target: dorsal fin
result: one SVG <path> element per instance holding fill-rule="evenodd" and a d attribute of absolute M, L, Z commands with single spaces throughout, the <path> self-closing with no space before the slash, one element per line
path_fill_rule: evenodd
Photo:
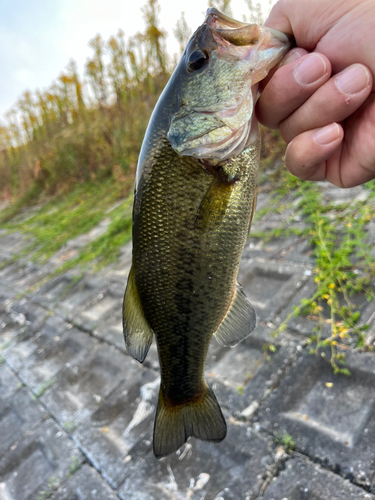
<path fill-rule="evenodd" d="M 134 278 L 133 268 L 131 268 L 125 293 L 123 308 L 123 328 L 126 347 L 129 354 L 142 363 L 144 361 L 152 342 L 153 332 L 146 319 L 143 312 Z"/>
<path fill-rule="evenodd" d="M 256 326 L 256 314 L 253 307 L 242 290 L 242 286 L 237 283 L 235 292 L 230 306 L 227 313 L 215 334 L 218 343 L 225 346 L 233 347 L 250 335 Z"/>

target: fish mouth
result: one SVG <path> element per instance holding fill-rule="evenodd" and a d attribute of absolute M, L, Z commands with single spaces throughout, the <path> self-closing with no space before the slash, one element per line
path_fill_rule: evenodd
<path fill-rule="evenodd" d="M 223 85 L 217 100 L 202 101 L 203 106 L 198 103 L 191 107 L 191 117 L 187 119 L 185 103 L 172 118 L 167 137 L 175 151 L 181 156 L 185 155 L 215 162 L 224 161 L 240 153 L 254 141 L 256 136 L 253 132 L 255 128 L 254 109 L 257 93 L 257 83 L 267 76 L 270 69 L 277 64 L 291 47 L 291 37 L 284 33 L 264 27 L 235 20 L 213 8 L 207 10 L 205 22 L 196 32 L 196 40 L 203 40 L 208 45 L 201 44 L 202 49 L 210 51 L 213 67 L 224 68 L 223 73 L 234 75 L 226 80 L 229 84 Z M 210 80 L 215 83 L 215 78 L 208 72 Z M 195 51 L 197 45 L 191 44 Z M 231 83 L 233 77 L 233 89 Z M 208 63 L 205 68 L 209 68 Z"/>
<path fill-rule="evenodd" d="M 257 43 L 262 34 L 267 33 L 272 39 L 272 46 L 278 46 L 277 40 L 280 42 L 280 46 L 284 46 L 287 44 L 292 44 L 293 39 L 289 34 L 266 27 L 262 27 L 256 24 L 246 23 L 236 20 L 222 13 L 215 8 L 209 8 L 206 12 L 205 24 L 210 27 L 211 31 L 215 33 L 228 42 L 236 46 L 244 46 L 253 45 Z"/>
<path fill-rule="evenodd" d="M 206 16 L 205 23 L 213 28 L 225 29 L 228 28 L 237 29 L 248 25 L 248 23 L 245 23 L 232 18 L 221 12 L 215 8 L 208 8 L 206 12 Z"/>

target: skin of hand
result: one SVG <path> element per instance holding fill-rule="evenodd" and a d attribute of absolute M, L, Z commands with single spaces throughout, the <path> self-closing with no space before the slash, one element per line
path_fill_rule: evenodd
<path fill-rule="evenodd" d="M 271 128 L 279 128 L 282 136 L 288 144 L 285 156 L 285 163 L 290 172 L 300 178 L 318 181 L 325 179 L 337 186 L 345 188 L 358 185 L 375 178 L 375 15 L 374 0 L 280 0 L 273 8 L 265 25 L 290 34 L 295 37 L 297 47 L 289 52 L 277 70 L 262 83 L 262 93 L 257 103 L 256 110 L 258 121 Z"/>

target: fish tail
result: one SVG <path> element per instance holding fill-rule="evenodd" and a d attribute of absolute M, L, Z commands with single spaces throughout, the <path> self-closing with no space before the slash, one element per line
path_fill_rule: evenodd
<path fill-rule="evenodd" d="M 187 440 L 191 436 L 204 441 L 219 442 L 225 438 L 226 434 L 226 422 L 216 398 L 211 388 L 205 383 L 203 395 L 183 403 L 174 404 L 166 401 L 162 389 L 160 390 L 153 437 L 153 447 L 156 458 L 162 458 L 178 450 Z"/>

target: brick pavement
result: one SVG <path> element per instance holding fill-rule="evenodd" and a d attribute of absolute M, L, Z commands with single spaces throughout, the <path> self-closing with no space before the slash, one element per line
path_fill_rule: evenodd
<path fill-rule="evenodd" d="M 69 271 L 37 287 L 38 282 L 58 265 L 64 249 L 41 267 L 25 259 L 9 263 L 0 269 L 0 500 L 70 500 L 74 499 L 171 500 L 232 500 L 375 499 L 375 354 L 348 352 L 347 363 L 353 376 L 333 375 L 332 369 L 323 359 L 309 354 L 304 344 L 315 324 L 306 318 L 294 318 L 285 332 L 274 340 L 271 327 L 280 323 L 301 299 L 313 293 L 311 250 L 305 240 L 294 237 L 275 239 L 265 244 L 251 243 L 245 249 L 238 278 L 258 313 L 259 323 L 254 333 L 234 349 L 224 348 L 212 340 L 207 359 L 207 379 L 213 387 L 228 423 L 228 435 L 220 445 L 191 440 L 174 455 L 158 461 L 152 455 L 152 431 L 159 380 L 157 353 L 154 343 L 142 366 L 125 352 L 121 326 L 121 302 L 131 259 L 131 245 L 124 246 L 118 262 L 93 275 L 88 274 L 76 283 L 80 270 Z M 23 248 L 23 235 L 0 232 L 0 260 L 5 261 Z M 291 434 L 297 451 L 287 452 L 276 440 L 285 433 Z M 283 216 L 273 214 L 257 223 L 257 230 L 276 226 Z M 349 192 L 328 188 L 325 197 L 339 203 Z M 365 321 L 372 317 L 374 306 L 363 301 L 362 313 Z M 275 344 L 277 352 L 264 354 L 263 345 L 269 341 Z M 66 247 L 68 253 L 85 242 L 83 236 Z M 370 226 L 369 238 L 375 240 L 375 227 Z M 363 197 L 362 188 L 355 188 L 354 196 Z M 373 344 L 375 328 L 373 324 L 369 331 Z M 259 203 L 267 203 L 265 195 Z"/>

